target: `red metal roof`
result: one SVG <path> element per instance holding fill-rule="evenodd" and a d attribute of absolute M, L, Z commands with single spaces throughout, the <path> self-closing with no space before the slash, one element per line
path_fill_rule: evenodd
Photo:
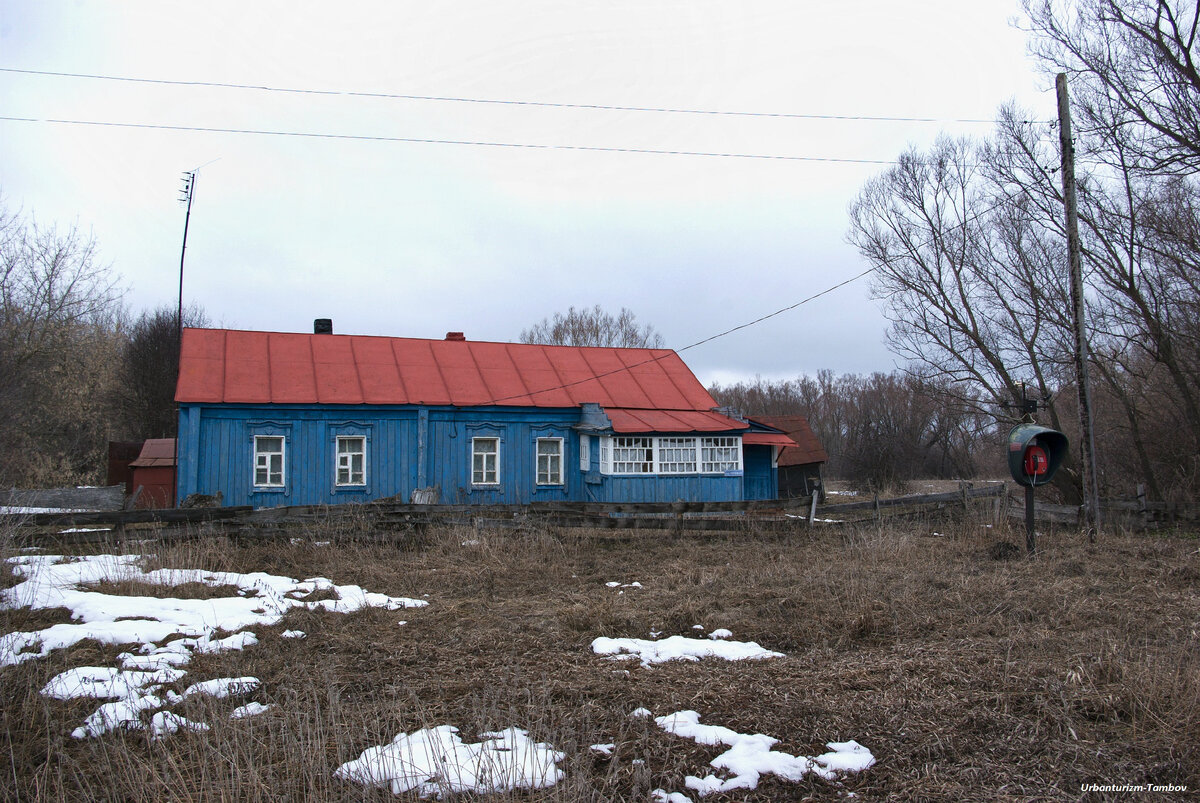
<path fill-rule="evenodd" d="M 753 445 L 770 445 L 784 447 L 794 447 L 797 445 L 793 439 L 782 433 L 754 432 L 744 433 L 742 440 L 744 444 Z"/>
<path fill-rule="evenodd" d="M 744 429 L 746 425 L 711 412 L 716 403 L 676 353 L 670 350 L 587 347 L 323 334 L 294 334 L 208 329 L 184 329 L 176 401 L 187 403 L 371 404 L 482 405 L 572 407 L 588 402 L 599 404 L 626 428 L 616 431 L 710 431 Z"/>
<path fill-rule="evenodd" d="M 605 412 L 612 422 L 613 431 L 619 433 L 649 433 L 658 432 L 671 433 L 714 432 L 747 429 L 747 424 L 710 411 L 662 410 L 635 410 L 615 408 L 606 408 Z"/>
<path fill-rule="evenodd" d="M 780 452 L 778 466 L 803 465 L 813 463 L 828 462 L 828 455 L 804 416 L 794 415 L 792 416 L 754 416 L 755 421 L 786 432 L 796 445 L 787 447 Z"/>
<path fill-rule="evenodd" d="M 163 439 L 149 439 L 144 442 L 138 457 L 129 464 L 134 467 L 175 466 L 175 459 L 176 443 L 174 438 L 165 438 Z"/>

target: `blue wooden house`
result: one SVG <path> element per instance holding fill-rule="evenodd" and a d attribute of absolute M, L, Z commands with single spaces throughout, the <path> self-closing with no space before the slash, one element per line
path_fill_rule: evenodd
<path fill-rule="evenodd" d="M 419 488 L 443 503 L 507 504 L 543 501 L 727 501 L 776 498 L 778 449 L 793 443 L 783 434 L 721 409 L 674 351 L 662 349 L 598 348 L 467 341 L 461 333 L 449 333 L 444 340 L 201 329 L 184 330 L 176 399 L 179 405 L 177 496 L 222 493 L 223 504 L 265 506 L 361 502 L 388 497 L 409 501 Z"/>

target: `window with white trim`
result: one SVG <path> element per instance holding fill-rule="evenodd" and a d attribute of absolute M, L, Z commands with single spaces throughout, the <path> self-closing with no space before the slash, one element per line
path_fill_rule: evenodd
<path fill-rule="evenodd" d="M 536 442 L 536 484 L 541 485 L 563 485 L 562 472 L 563 438 L 538 438 Z"/>
<path fill-rule="evenodd" d="M 631 437 L 621 436 L 612 438 L 612 447 L 611 462 L 613 474 L 655 474 L 654 447 L 654 439 L 650 437 Z"/>
<path fill-rule="evenodd" d="M 590 471 L 590 444 L 591 440 L 590 436 L 585 434 L 580 436 L 580 445 L 579 449 L 580 459 L 580 471 L 585 472 Z"/>
<path fill-rule="evenodd" d="M 253 440 L 254 458 L 254 486 L 259 487 L 283 487 L 285 473 L 285 440 L 283 436 L 268 436 L 256 435 Z"/>
<path fill-rule="evenodd" d="M 697 439 L 692 437 L 657 437 L 658 474 L 672 474 L 697 473 Z"/>
<path fill-rule="evenodd" d="M 499 484 L 498 468 L 499 438 L 493 437 L 477 437 L 472 439 L 472 485 L 495 485 Z"/>
<path fill-rule="evenodd" d="M 337 436 L 336 441 L 336 473 L 335 484 L 339 486 L 360 486 L 366 484 L 365 469 L 366 437 L 361 436 Z"/>
<path fill-rule="evenodd" d="M 741 470 L 742 462 L 741 437 L 706 437 L 701 439 L 701 473 L 720 473 Z"/>
<path fill-rule="evenodd" d="M 602 473 L 616 475 L 722 474 L 742 470 L 742 442 L 739 436 L 690 437 L 676 436 L 613 436 L 600 438 L 600 460 Z"/>

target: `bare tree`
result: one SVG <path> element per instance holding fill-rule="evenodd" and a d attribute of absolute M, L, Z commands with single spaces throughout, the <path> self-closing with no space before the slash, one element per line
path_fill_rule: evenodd
<path fill-rule="evenodd" d="M 138 439 L 173 437 L 177 426 L 174 398 L 178 374 L 179 354 L 177 310 L 175 306 L 164 306 L 142 314 L 129 328 L 122 348 L 120 378 L 116 393 L 127 437 Z M 208 319 L 201 307 L 194 305 L 184 309 L 183 325 L 187 327 L 202 327 L 208 325 Z"/>
<path fill-rule="evenodd" d="M 111 270 L 97 260 L 95 242 L 74 227 L 61 231 L 16 214 L 0 211 L 0 456 L 0 481 L 16 485 L 62 483 L 96 479 L 102 460 L 107 432 L 107 399 L 113 377 L 117 342 L 117 315 L 121 294 Z"/>
<path fill-rule="evenodd" d="M 1121 118 L 1138 129 L 1134 140 L 1139 160 L 1152 172 L 1194 172 L 1200 165 L 1200 1 L 1178 0 L 1023 0 L 1035 37 L 1031 50 L 1053 72 L 1068 72 L 1081 86 L 1071 91 L 1081 111 L 1083 130 L 1092 127 L 1107 130 L 1112 119 L 1110 100 Z"/>
<path fill-rule="evenodd" d="M 1005 107 L 995 136 L 983 142 L 941 140 L 928 154 L 907 153 L 899 165 L 866 185 L 851 211 L 851 240 L 877 269 L 875 291 L 892 323 L 890 345 L 921 373 L 956 384 L 1005 418 L 998 404 L 1017 395 L 1018 381 L 1030 382 L 1039 396 L 1050 397 L 1049 424 L 1074 435 L 1075 410 L 1067 392 L 1076 380 L 1068 369 L 1072 351 L 1061 188 L 1051 173 L 1058 156 L 1053 131 L 1023 121 L 1029 116 Z M 1200 358 L 1196 347 L 1200 281 L 1196 245 L 1200 240 L 1200 190 L 1191 178 L 1150 172 L 1114 102 L 1101 109 L 1103 98 L 1093 97 L 1094 122 L 1103 110 L 1111 122 L 1107 129 L 1094 128 L 1078 145 L 1080 234 L 1089 308 L 1089 349 L 1095 377 L 1104 385 L 1106 405 L 1096 411 L 1097 422 L 1109 433 L 1100 454 L 1136 455 L 1134 471 L 1100 470 L 1110 481 L 1132 490 L 1134 476 L 1165 493 L 1160 477 L 1183 478 L 1176 466 L 1200 450 Z M 1175 421 L 1169 442 L 1156 442 L 1157 418 Z M 1119 439 L 1125 451 L 1109 448 Z M 1059 487 L 1073 498 L 1066 482 Z"/>
<path fill-rule="evenodd" d="M 1064 282 L 1056 274 L 1057 247 L 1034 222 L 1037 212 L 1024 194 L 1013 195 L 990 183 L 982 167 L 988 160 L 988 149 L 977 142 L 942 138 L 927 155 L 912 151 L 902 155 L 897 166 L 868 182 L 851 208 L 849 240 L 876 269 L 873 291 L 892 323 L 888 336 L 892 349 L 912 363 L 923 376 L 963 388 L 960 399 L 972 399 L 991 410 L 1018 394 L 1019 382 L 1031 382 L 1045 396 L 1056 386 L 1069 359 Z M 1057 410 L 1050 410 L 1057 426 Z"/>
<path fill-rule="evenodd" d="M 521 332 L 519 340 L 524 343 L 536 343 L 552 345 L 599 346 L 637 348 L 662 348 L 664 344 L 662 336 L 649 324 L 639 325 L 633 312 L 623 306 L 616 317 L 596 305 L 591 309 L 576 310 L 572 305 L 565 314 L 556 312 L 552 318 L 547 318 Z"/>
<path fill-rule="evenodd" d="M 963 403 L 941 383 L 910 374 L 834 375 L 826 369 L 814 377 L 801 377 L 795 380 L 743 382 L 724 387 L 717 385 L 708 389 L 720 404 L 737 408 L 747 415 L 804 415 L 829 456 L 825 475 L 849 481 L 859 487 L 879 489 L 898 487 L 921 477 L 972 477 L 978 471 L 981 444 L 995 431 L 993 417 L 978 413 L 976 404 Z"/>

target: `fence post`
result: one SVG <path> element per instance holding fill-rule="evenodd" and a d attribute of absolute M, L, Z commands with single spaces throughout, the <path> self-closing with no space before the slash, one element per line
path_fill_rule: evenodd
<path fill-rule="evenodd" d="M 808 525 L 810 529 L 814 526 L 818 498 L 819 494 L 815 488 L 812 493 L 808 518 Z"/>

